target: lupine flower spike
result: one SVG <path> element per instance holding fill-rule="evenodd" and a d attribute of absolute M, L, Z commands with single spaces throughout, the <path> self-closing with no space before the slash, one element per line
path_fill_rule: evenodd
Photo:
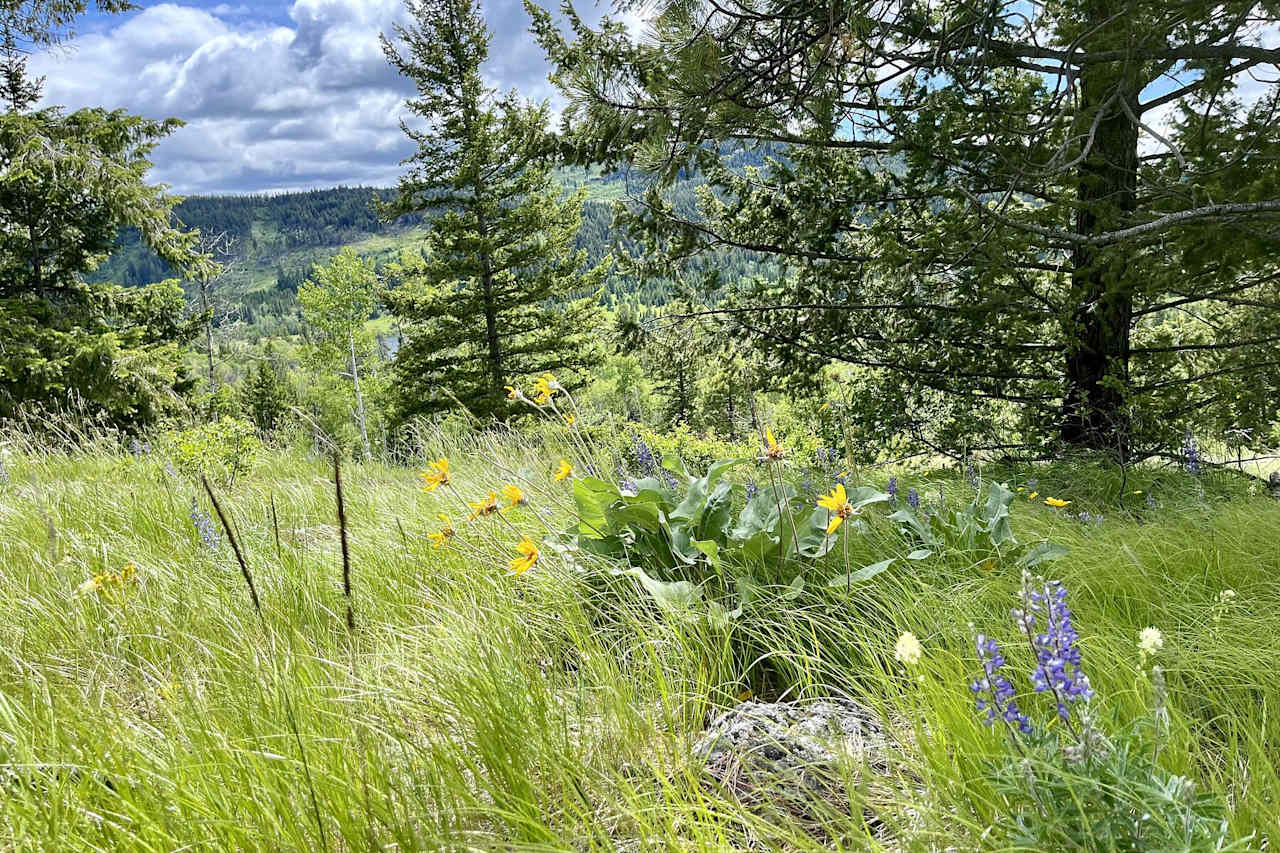
<path fill-rule="evenodd" d="M 831 492 L 817 501 L 818 506 L 826 509 L 833 514 L 825 534 L 830 535 L 846 520 L 854 514 L 854 509 L 847 501 L 846 490 L 842 484 L 836 484 Z"/>
<path fill-rule="evenodd" d="M 985 712 L 984 724 L 992 726 L 998 718 L 1025 734 L 1030 734 L 1032 729 L 1029 719 L 1021 712 L 1014 698 L 1014 690 L 1007 678 L 999 673 L 1005 662 L 996 642 L 983 634 L 977 634 L 976 639 L 976 649 L 985 674 L 970 684 L 970 690 L 978 697 L 975 704 L 978 711 Z"/>
<path fill-rule="evenodd" d="M 1023 574 L 1022 608 L 1013 610 L 1014 620 L 1029 638 L 1037 659 L 1037 666 L 1030 679 L 1036 692 L 1051 691 L 1057 699 L 1059 716 L 1065 721 L 1070 719 L 1069 704 L 1080 700 L 1087 701 L 1095 695 L 1081 667 L 1081 654 L 1078 647 L 1078 635 L 1073 625 L 1073 616 L 1067 604 L 1067 591 L 1060 581 L 1046 583 L 1038 579 L 1033 583 L 1030 575 Z M 1043 630 L 1037 632 L 1038 622 L 1043 618 Z"/>
<path fill-rule="evenodd" d="M 530 569 L 539 559 L 539 551 L 529 538 L 525 537 L 516 547 L 519 556 L 509 562 L 510 571 L 514 575 L 521 575 Z"/>

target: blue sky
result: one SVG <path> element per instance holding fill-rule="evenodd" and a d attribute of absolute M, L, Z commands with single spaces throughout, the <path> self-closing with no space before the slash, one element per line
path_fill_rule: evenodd
<path fill-rule="evenodd" d="M 382 56 L 377 36 L 404 16 L 401 0 L 272 0 L 253 2 L 199 0 L 141 1 L 139 10 L 121 15 L 88 14 L 77 23 L 77 37 L 67 49 L 33 58 L 32 72 L 46 76 L 45 103 L 75 108 L 93 105 L 125 109 L 152 117 L 178 116 L 188 124 L 156 148 L 152 178 L 185 193 L 273 191 L 356 184 L 391 185 L 402 170 L 399 162 L 413 150 L 399 128 L 404 98 L 413 93 L 412 86 L 393 72 Z M 493 39 L 486 75 L 501 89 L 516 88 L 530 98 L 555 100 L 542 53 L 528 32 L 529 21 L 519 0 L 483 0 Z M 588 0 L 577 4 L 583 16 L 600 15 Z"/>

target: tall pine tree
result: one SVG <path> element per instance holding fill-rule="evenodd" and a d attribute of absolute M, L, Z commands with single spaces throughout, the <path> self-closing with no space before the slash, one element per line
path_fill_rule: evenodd
<path fill-rule="evenodd" d="M 1280 384 L 1280 101 L 1280 4 L 1255 0 L 935 0 L 718 3 L 711 0 L 666 0 L 637 7 L 648 25 L 641 41 L 618 20 L 591 28 L 565 4 L 571 39 L 548 12 L 530 7 L 565 98 L 569 149 L 579 163 L 635 164 L 658 178 L 619 224 L 634 227 L 653 275 L 669 276 L 726 247 L 760 252 L 785 272 L 715 303 L 731 334 L 780 358 L 785 378 L 809 382 L 835 361 L 866 377 L 854 408 L 865 431 L 919 435 L 926 446 L 1004 451 L 1011 442 L 1054 454 L 1063 447 L 1102 450 L 1127 459 L 1176 449 L 1188 422 L 1209 429 L 1222 405 L 1241 394 L 1259 402 L 1232 414 L 1235 424 L 1261 428 Z M 692 212 L 673 197 L 677 179 L 690 173 L 706 180 Z M 739 167 L 743 147 L 769 155 L 759 168 Z"/>
<path fill-rule="evenodd" d="M 386 297 L 389 308 L 403 321 L 406 338 L 396 357 L 401 417 L 436 412 L 460 403 L 480 418 L 501 415 L 509 408 L 504 387 L 541 372 L 561 370 L 564 383 L 595 364 L 602 352 L 590 333 L 598 311 L 594 296 L 607 272 L 608 260 L 588 269 L 585 252 L 572 249 L 581 221 L 582 193 L 566 198 L 552 180 L 547 107 L 500 94 L 483 82 L 481 68 L 488 56 L 490 36 L 476 0 L 406 0 L 414 23 L 382 41 L 389 63 L 416 84 L 419 94 L 408 106 L 421 125 L 401 125 L 418 147 L 400 184 L 398 197 L 383 209 L 387 216 L 433 212 L 433 226 L 422 256 L 409 255 L 389 272 L 399 284 Z"/>

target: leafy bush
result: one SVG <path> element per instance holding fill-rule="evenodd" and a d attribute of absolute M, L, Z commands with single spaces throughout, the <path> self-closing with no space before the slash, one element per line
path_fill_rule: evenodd
<path fill-rule="evenodd" d="M 250 468 L 261 447 L 252 422 L 230 417 L 224 417 L 217 421 L 166 434 L 159 440 L 159 447 L 180 472 L 194 479 L 205 476 L 230 488 L 238 477 Z"/>

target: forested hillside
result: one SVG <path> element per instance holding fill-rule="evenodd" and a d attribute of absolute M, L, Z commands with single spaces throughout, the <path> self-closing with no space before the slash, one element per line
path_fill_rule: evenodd
<path fill-rule="evenodd" d="M 294 311 L 296 291 L 315 266 L 348 245 L 380 266 L 399 258 L 402 251 L 419 249 L 429 220 L 422 214 L 403 215 L 390 222 L 379 217 L 374 204 L 391 199 L 393 190 L 365 187 L 337 187 L 306 192 L 269 195 L 191 196 L 174 208 L 174 219 L 186 228 L 197 229 L 206 240 L 222 238 L 214 254 L 227 268 L 223 293 L 239 304 L 241 320 L 283 316 Z M 561 169 L 556 178 L 568 193 L 584 187 L 587 193 L 576 247 L 585 249 L 592 265 L 611 253 L 617 258 L 640 249 L 615 222 L 615 204 L 637 196 L 646 184 L 624 172 L 594 173 L 579 169 Z M 121 231 L 114 254 L 95 271 L 90 280 L 139 287 L 177 276 L 171 267 L 142 242 L 136 229 L 128 228 Z M 672 296 L 671 281 L 639 275 L 620 265 L 610 274 L 604 289 L 605 303 L 652 307 L 666 304 Z M 717 270 L 722 281 L 735 281 L 770 270 L 754 252 L 721 247 L 694 266 L 701 271 Z M 667 194 L 673 206 L 685 215 L 693 214 L 700 180 L 682 180 Z M 762 165 L 764 156 L 756 152 L 739 150 L 730 159 L 736 168 Z"/>

